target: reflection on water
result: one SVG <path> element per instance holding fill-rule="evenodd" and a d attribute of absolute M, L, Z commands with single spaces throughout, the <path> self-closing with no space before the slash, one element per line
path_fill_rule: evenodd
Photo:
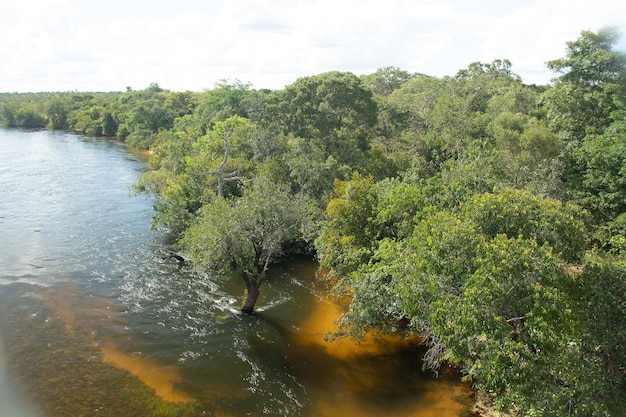
<path fill-rule="evenodd" d="M 417 341 L 391 337 L 371 337 L 358 344 L 346 338 L 330 342 L 323 340 L 340 311 L 315 279 L 316 263 L 303 258 L 274 267 L 262 291 L 257 315 L 243 317 L 235 312 L 245 292 L 242 280 L 196 274 L 185 265 L 161 256 L 167 249 L 162 234 L 149 230 L 152 213 L 151 202 L 143 197 L 129 198 L 129 187 L 146 167 L 143 155 L 131 153 L 119 143 L 59 133 L 0 130 L 0 338 L 4 362 L 0 359 L 0 402 L 8 399 L 28 417 L 37 409 L 45 416 L 107 415 L 160 416 L 214 415 L 227 416 L 458 416 L 470 400 L 470 390 L 453 375 L 437 379 L 420 372 L 420 350 Z M 14 390 L 22 391 L 23 402 Z"/>

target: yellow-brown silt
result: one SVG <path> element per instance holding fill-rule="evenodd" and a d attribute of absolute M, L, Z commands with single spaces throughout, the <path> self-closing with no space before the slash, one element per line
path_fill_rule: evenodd
<path fill-rule="evenodd" d="M 321 417 L 329 416 L 364 417 L 368 416 L 405 417 L 415 416 L 424 417 L 458 417 L 471 402 L 471 390 L 468 385 L 460 384 L 457 378 L 435 378 L 421 372 L 420 358 L 423 353 L 417 338 L 407 339 L 398 335 L 367 334 L 359 343 L 351 338 L 327 340 L 326 335 L 336 330 L 335 322 L 342 312 L 341 307 L 330 299 L 322 296 L 313 312 L 299 327 L 299 331 L 294 332 L 290 348 L 291 361 L 299 374 L 315 387 L 310 391 L 313 415 Z"/>

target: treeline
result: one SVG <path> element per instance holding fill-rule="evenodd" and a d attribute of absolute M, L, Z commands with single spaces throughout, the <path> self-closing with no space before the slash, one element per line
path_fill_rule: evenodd
<path fill-rule="evenodd" d="M 162 130 L 171 129 L 176 118 L 193 112 L 199 94 L 190 92 L 169 92 L 154 83 L 144 90 L 136 91 L 129 89 L 125 92 L 96 92 L 92 93 L 78 92 L 32 93 L 0 93 L 0 124 L 5 126 L 31 129 L 44 128 L 82 132 L 90 136 L 115 136 L 137 147 L 148 148 L 154 140 L 155 134 Z"/>
<path fill-rule="evenodd" d="M 155 170 L 145 174 L 136 188 L 156 195 L 156 224 L 171 229 L 182 252 L 199 266 L 243 276 L 249 293 L 243 311 L 251 312 L 270 263 L 289 253 L 315 253 L 338 293 L 349 295 L 351 302 L 337 334 L 361 335 L 368 330 L 419 333 L 429 347 L 423 365 L 435 373 L 443 362 L 459 366 L 482 399 L 513 415 L 621 415 L 626 407 L 626 111 L 626 57 L 613 49 L 618 37 L 614 31 L 605 28 L 596 33 L 583 31 L 578 39 L 567 44 L 565 57 L 548 62 L 556 77 L 552 86 L 525 86 L 506 60 L 471 64 L 452 77 L 433 77 L 390 67 L 362 76 L 336 71 L 301 78 L 280 91 L 255 90 L 243 83 L 221 83 L 204 92 L 169 92 L 154 84 L 145 90 L 118 93 L 0 94 L 0 121 L 7 126 L 38 127 L 78 130 L 91 135 L 117 136 L 133 145 L 152 149 Z"/>

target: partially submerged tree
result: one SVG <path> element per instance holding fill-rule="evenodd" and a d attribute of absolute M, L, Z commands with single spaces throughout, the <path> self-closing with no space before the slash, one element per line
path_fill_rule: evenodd
<path fill-rule="evenodd" d="M 245 282 L 247 294 L 240 311 L 247 314 L 252 313 L 260 293 L 260 287 L 266 278 L 270 264 L 280 259 L 287 245 L 302 240 L 307 217 L 306 211 L 308 204 L 299 196 L 293 196 L 286 188 L 276 184 L 265 178 L 259 177 L 244 186 L 243 196 L 230 200 L 218 197 L 204 207 L 196 221 L 185 233 L 180 242 L 183 249 L 198 266 L 218 271 L 225 274 L 240 275 Z"/>

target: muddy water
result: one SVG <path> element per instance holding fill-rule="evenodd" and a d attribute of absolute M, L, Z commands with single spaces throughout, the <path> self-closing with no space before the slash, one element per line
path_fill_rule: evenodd
<path fill-rule="evenodd" d="M 350 340 L 325 341 L 324 336 L 341 310 L 315 278 L 316 263 L 304 258 L 275 267 L 262 290 L 258 314 L 247 318 L 234 313 L 245 288 L 239 280 L 196 274 L 174 260 L 165 258 L 164 236 L 149 229 L 152 202 L 142 197 L 129 197 L 129 187 L 146 167 L 145 157 L 113 141 L 88 139 L 71 134 L 0 130 L 0 404 L 0 415 L 23 417 L 89 415 L 106 416 L 210 415 L 229 416 L 459 416 L 471 401 L 469 389 L 453 374 L 437 378 L 421 373 L 420 352 L 417 342 L 394 337 L 370 337 L 357 344 Z"/>

